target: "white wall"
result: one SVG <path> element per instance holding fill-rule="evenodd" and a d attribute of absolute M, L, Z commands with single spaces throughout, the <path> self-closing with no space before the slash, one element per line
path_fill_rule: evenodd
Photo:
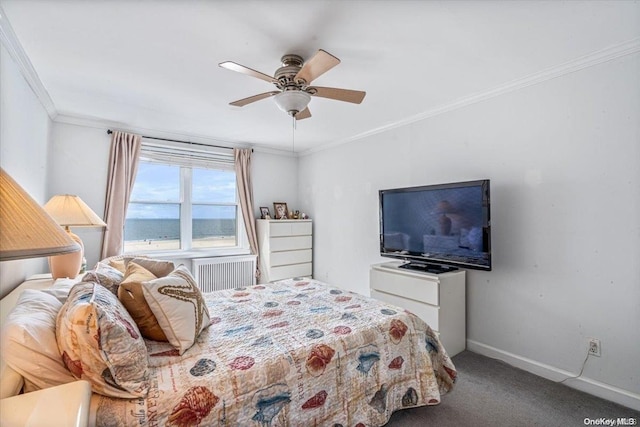
<path fill-rule="evenodd" d="M 519 362 L 525 368 L 542 367 L 541 371 L 578 375 L 587 351 L 587 336 L 601 339 L 602 358 L 590 357 L 584 371 L 585 381 L 573 385 L 638 408 L 640 402 L 640 206 L 640 57 L 637 53 L 345 145 L 304 156 L 299 161 L 300 201 L 314 216 L 314 274 L 317 278 L 367 294 L 369 264 L 385 261 L 378 254 L 378 189 L 491 178 L 494 271 L 488 272 L 470 271 L 467 276 L 467 337 L 477 350 Z"/>
<path fill-rule="evenodd" d="M 50 134 L 51 120 L 4 46 L 0 44 L 0 166 L 39 203 L 44 204 L 47 200 L 46 195 L 47 153 Z M 26 260 L 6 261 L 0 265 L 0 298 L 30 275 L 46 271 L 46 257 Z"/>
<path fill-rule="evenodd" d="M 274 214 L 273 202 L 285 202 L 290 210 L 300 209 L 298 198 L 298 193 L 297 158 L 285 153 L 281 155 L 264 152 L 257 149 L 252 155 L 252 168 L 254 195 L 255 212 L 256 218 L 260 218 L 259 207 L 269 207 L 272 217 Z"/>
<path fill-rule="evenodd" d="M 104 212 L 108 171 L 108 164 L 111 136 L 107 134 L 105 129 L 54 122 L 52 132 L 52 143 L 49 158 L 49 181 L 47 190 L 49 197 L 59 194 L 71 194 L 79 196 L 99 217 L 104 218 Z M 101 251 L 103 228 L 95 228 L 73 227 L 72 231 L 82 239 L 85 249 L 85 258 L 90 269 L 99 259 Z"/>

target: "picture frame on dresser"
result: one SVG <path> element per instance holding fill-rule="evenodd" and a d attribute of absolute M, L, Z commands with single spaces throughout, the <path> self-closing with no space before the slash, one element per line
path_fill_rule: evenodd
<path fill-rule="evenodd" d="M 269 207 L 260 207 L 261 219 L 271 219 L 271 217 Z"/>
<path fill-rule="evenodd" d="M 274 207 L 274 218 L 278 220 L 288 219 L 289 215 L 287 204 L 286 202 L 275 202 L 273 203 Z"/>

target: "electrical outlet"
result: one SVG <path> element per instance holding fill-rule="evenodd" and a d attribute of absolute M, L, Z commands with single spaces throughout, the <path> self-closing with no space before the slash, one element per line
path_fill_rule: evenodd
<path fill-rule="evenodd" d="M 589 345 L 588 354 L 591 355 L 599 357 L 601 356 L 601 344 L 599 339 L 593 338 L 589 338 Z"/>

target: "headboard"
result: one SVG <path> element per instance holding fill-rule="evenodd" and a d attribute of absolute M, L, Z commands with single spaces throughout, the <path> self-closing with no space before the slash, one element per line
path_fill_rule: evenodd
<path fill-rule="evenodd" d="M 26 289 L 35 289 L 37 290 L 46 289 L 52 286 L 54 282 L 50 274 L 40 274 L 32 276 L 25 281 L 0 300 L 0 331 L 4 323 L 5 319 L 15 305 L 21 293 Z M 4 363 L 0 356 L 0 399 L 16 395 L 20 393 L 24 384 L 23 377 Z"/>

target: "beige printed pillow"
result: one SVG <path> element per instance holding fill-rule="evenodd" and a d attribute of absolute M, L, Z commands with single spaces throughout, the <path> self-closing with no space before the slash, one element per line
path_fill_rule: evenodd
<path fill-rule="evenodd" d="M 118 298 L 134 320 L 142 335 L 146 338 L 157 341 L 167 341 L 167 338 L 159 324 L 155 316 L 146 301 L 142 289 L 142 282 L 150 281 L 158 278 L 154 274 L 133 261 L 128 263 L 125 278 L 120 285 L 118 292 Z"/>
<path fill-rule="evenodd" d="M 203 297 L 194 279 L 186 267 L 180 266 L 167 276 L 142 283 L 144 296 L 166 336 L 168 341 L 182 354 L 193 345 L 203 329 L 209 326 L 210 316 Z"/>
<path fill-rule="evenodd" d="M 89 282 L 80 282 L 71 289 L 67 300 L 58 313 L 56 323 L 56 340 L 64 363 L 75 378 L 88 380 L 91 384 L 94 392 L 111 397 L 124 398 L 145 397 L 148 392 L 148 357 L 145 343 L 134 321 L 115 295 L 102 286 Z"/>

